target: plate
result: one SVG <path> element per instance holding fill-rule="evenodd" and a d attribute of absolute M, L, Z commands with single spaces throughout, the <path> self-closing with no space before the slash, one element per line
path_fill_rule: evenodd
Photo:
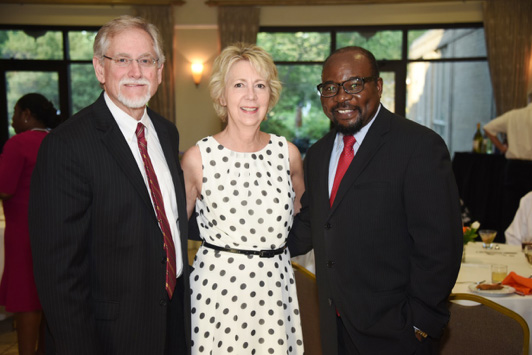
<path fill-rule="evenodd" d="M 481 290 L 476 288 L 477 284 L 472 284 L 470 285 L 469 286 L 469 290 L 474 293 L 485 296 L 495 297 L 506 296 L 514 293 L 515 289 L 512 287 L 503 284 L 503 288 L 499 290 Z"/>

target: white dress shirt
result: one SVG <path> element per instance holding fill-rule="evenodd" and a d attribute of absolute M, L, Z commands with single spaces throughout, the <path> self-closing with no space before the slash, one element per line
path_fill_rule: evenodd
<path fill-rule="evenodd" d="M 519 207 L 514 218 L 512 222 L 505 232 L 506 244 L 517 245 L 521 245 L 522 241 L 528 238 L 532 238 L 532 192 L 528 192 L 525 196 L 521 198 L 520 202 Z"/>
<path fill-rule="evenodd" d="M 181 275 L 183 268 L 183 263 L 178 222 L 178 214 L 176 197 L 174 184 L 157 134 L 152 122 L 147 113 L 145 108 L 143 116 L 140 121 L 138 121 L 124 112 L 104 93 L 105 101 L 127 142 L 140 170 L 149 193 L 150 189 L 143 161 L 138 146 L 137 138 L 135 132 L 139 122 L 143 123 L 145 127 L 145 137 L 147 142 L 148 154 L 154 168 L 163 198 L 164 208 L 170 227 L 175 248 L 176 258 L 176 278 Z"/>
<path fill-rule="evenodd" d="M 341 133 L 337 133 L 330 158 L 329 171 L 328 190 L 330 195 L 334 181 L 335 176 L 339 159 L 344 147 L 343 138 L 344 135 Z M 353 147 L 354 155 L 356 154 L 374 120 L 380 111 L 381 106 L 380 104 L 376 113 L 369 123 L 362 127 L 360 131 L 354 134 L 356 141 Z"/>
<path fill-rule="evenodd" d="M 505 154 L 506 158 L 509 159 L 532 160 L 532 101 L 527 107 L 512 110 L 488 122 L 483 128 L 491 134 L 496 135 L 499 133 L 504 133 L 507 135 L 508 145 L 508 149 Z"/>

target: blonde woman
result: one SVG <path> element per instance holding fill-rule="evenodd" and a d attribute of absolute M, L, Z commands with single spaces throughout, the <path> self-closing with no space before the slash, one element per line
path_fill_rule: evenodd
<path fill-rule="evenodd" d="M 299 199 L 304 189 L 302 163 L 298 149 L 284 138 L 260 131 L 260 124 L 279 99 L 281 88 L 276 68 L 270 55 L 261 48 L 253 45 L 237 44 L 224 49 L 215 62 L 210 84 L 210 91 L 217 114 L 227 125 L 223 131 L 203 139 L 185 153 L 182 161 L 185 177 L 188 216 L 196 209 L 199 230 L 203 242 L 194 261 L 194 270 L 191 275 L 192 329 L 192 354 L 204 353 L 224 354 L 228 353 L 267 354 L 303 354 L 303 343 L 295 281 L 290 261 L 290 255 L 285 245 L 295 212 L 299 209 Z"/>

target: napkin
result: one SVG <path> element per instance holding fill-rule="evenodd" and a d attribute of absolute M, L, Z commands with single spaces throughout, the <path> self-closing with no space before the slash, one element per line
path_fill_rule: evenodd
<path fill-rule="evenodd" d="M 532 279 L 521 276 L 512 271 L 506 277 L 502 282 L 503 286 L 504 285 L 510 286 L 516 289 L 516 291 L 526 295 L 532 294 Z"/>

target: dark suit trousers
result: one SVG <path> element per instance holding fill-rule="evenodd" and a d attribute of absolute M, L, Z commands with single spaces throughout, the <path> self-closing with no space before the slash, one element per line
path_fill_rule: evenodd
<path fill-rule="evenodd" d="M 168 301 L 167 327 L 165 355 L 187 354 L 187 347 L 185 337 L 184 321 L 185 317 L 183 312 L 184 308 L 184 297 L 189 296 L 184 294 L 184 286 L 183 275 L 177 279 L 175 290 L 172 299 Z"/>
<path fill-rule="evenodd" d="M 337 317 L 338 350 L 338 355 L 360 355 L 360 353 L 349 335 L 347 330 L 343 324 L 341 317 Z M 398 355 L 435 355 L 439 354 L 439 342 L 429 338 L 421 342 L 413 354 L 395 354 Z M 414 334 L 414 330 L 412 330 L 412 334 Z"/>

